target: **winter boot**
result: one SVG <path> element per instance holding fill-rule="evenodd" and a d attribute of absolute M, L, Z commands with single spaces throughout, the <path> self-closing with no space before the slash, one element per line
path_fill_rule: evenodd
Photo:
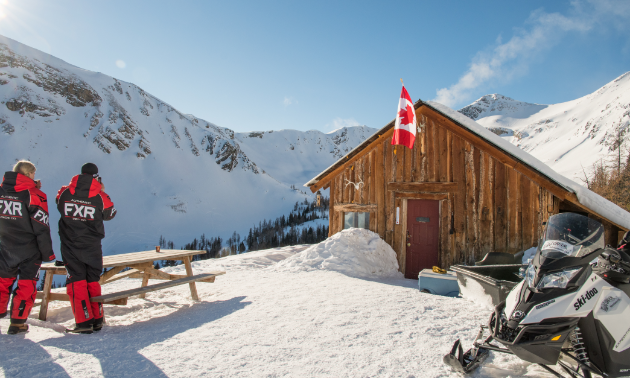
<path fill-rule="evenodd" d="M 93 328 L 93 320 L 91 319 L 85 322 L 77 323 L 76 323 L 74 329 L 66 329 L 64 332 L 69 333 L 92 334 L 94 329 Z"/>
<path fill-rule="evenodd" d="M 93 330 L 96 332 L 100 331 L 102 328 L 104 324 L 104 317 L 100 317 L 102 318 L 94 319 Z"/>
<path fill-rule="evenodd" d="M 24 324 L 14 324 L 12 323 L 8 329 L 7 334 L 14 334 L 23 333 L 27 332 L 29 328 L 28 325 Z"/>

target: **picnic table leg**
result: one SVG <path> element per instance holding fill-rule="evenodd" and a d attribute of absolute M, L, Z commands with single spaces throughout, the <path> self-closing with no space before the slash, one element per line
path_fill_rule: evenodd
<path fill-rule="evenodd" d="M 146 287 L 148 284 L 150 274 L 146 272 L 144 272 L 142 283 L 141 287 Z M 143 299 L 146 297 L 146 293 L 144 293 L 139 295 L 139 298 Z"/>
<path fill-rule="evenodd" d="M 54 275 L 52 271 L 47 272 L 44 280 L 43 293 L 43 297 L 40 306 L 39 319 L 44 321 L 46 320 L 49 301 L 51 288 Z"/>
<path fill-rule="evenodd" d="M 185 266 L 186 272 L 188 277 L 193 276 L 193 275 L 190 258 L 191 257 L 187 256 L 182 258 Z M 196 301 L 199 301 L 195 282 L 190 282 L 189 285 L 192 299 Z"/>

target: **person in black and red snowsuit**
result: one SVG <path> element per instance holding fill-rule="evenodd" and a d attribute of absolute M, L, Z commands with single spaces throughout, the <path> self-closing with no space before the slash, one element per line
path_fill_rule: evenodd
<path fill-rule="evenodd" d="M 19 161 L 10 172 L 5 172 L 0 189 L 0 318 L 6 316 L 11 289 L 17 278 L 18 284 L 13 293 L 10 311 L 11 323 L 7 333 L 14 334 L 27 331 L 28 327 L 25 323 L 33 306 L 37 291 L 37 282 L 39 278 L 39 271 L 42 261 L 51 261 L 55 259 L 50 233 L 47 197 L 39 188 L 41 183 L 34 180 L 36 168 L 30 161 Z"/>
<path fill-rule="evenodd" d="M 68 186 L 63 186 L 59 191 L 56 199 L 61 218 L 59 222 L 59 232 L 61 243 L 61 253 L 67 272 L 66 289 L 71 301 L 71 307 L 75 318 L 76 328 L 67 332 L 91 333 L 102 329 L 104 318 L 102 303 L 90 302 L 90 298 L 102 295 L 99 280 L 103 270 L 101 240 L 105 237 L 105 233 L 103 221 L 112 220 L 116 214 L 116 210 L 109 196 L 103 191 L 104 187 L 98 174 L 98 167 L 92 163 L 87 163 L 82 166 L 80 175 L 74 176 Z"/>

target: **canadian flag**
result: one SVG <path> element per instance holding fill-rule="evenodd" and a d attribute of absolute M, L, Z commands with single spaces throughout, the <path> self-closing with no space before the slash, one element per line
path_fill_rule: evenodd
<path fill-rule="evenodd" d="M 398 107 L 397 117 L 396 118 L 394 131 L 391 144 L 394 145 L 404 145 L 412 150 L 415 139 L 416 129 L 416 116 L 413 104 L 407 91 L 403 85 Z"/>

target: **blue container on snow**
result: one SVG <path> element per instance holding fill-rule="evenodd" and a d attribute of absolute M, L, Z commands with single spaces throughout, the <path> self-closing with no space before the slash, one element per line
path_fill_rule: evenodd
<path fill-rule="evenodd" d="M 433 272 L 432 269 L 424 269 L 419 273 L 418 280 L 419 288 L 421 292 L 452 297 L 457 297 L 460 293 L 457 278 L 457 273 L 449 271 L 445 274 L 441 274 Z"/>

